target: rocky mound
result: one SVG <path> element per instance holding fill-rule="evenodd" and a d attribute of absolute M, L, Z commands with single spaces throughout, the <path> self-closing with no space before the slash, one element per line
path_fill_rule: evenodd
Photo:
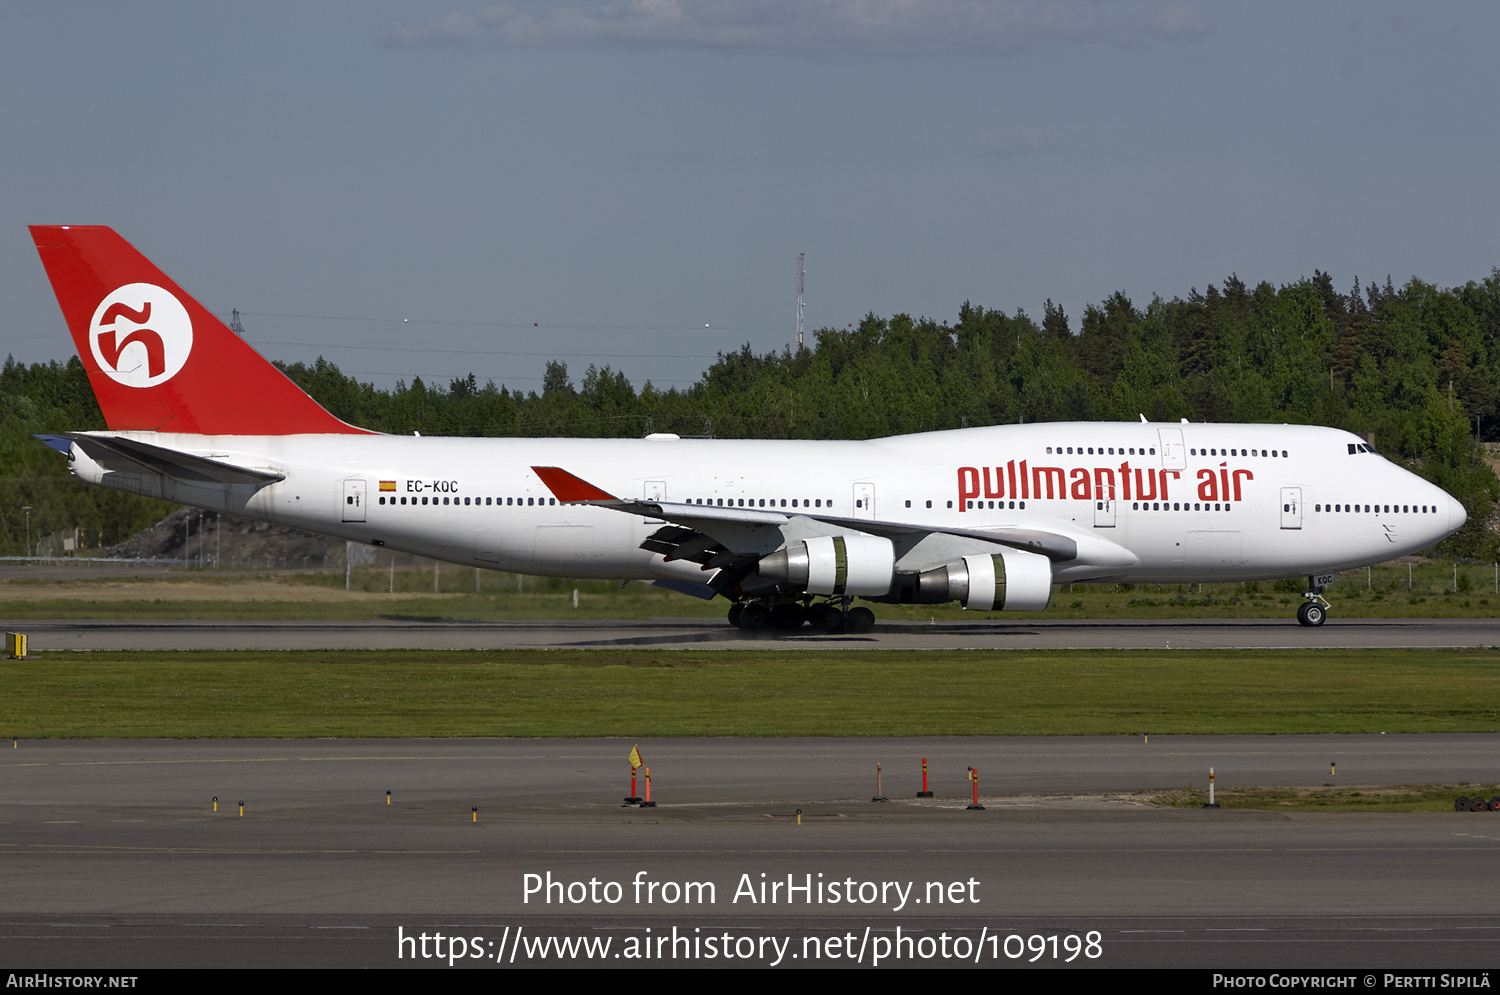
<path fill-rule="evenodd" d="M 214 512 L 184 507 L 121 543 L 103 550 L 103 556 L 179 560 L 197 565 L 252 569 L 343 569 L 345 557 L 345 542 L 290 528 Z"/>

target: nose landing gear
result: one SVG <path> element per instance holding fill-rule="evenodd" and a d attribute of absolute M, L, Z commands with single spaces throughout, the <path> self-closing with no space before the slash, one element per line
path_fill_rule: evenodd
<path fill-rule="evenodd" d="M 1297 613 L 1297 620 L 1301 625 L 1313 627 L 1322 625 L 1326 619 L 1326 611 L 1322 605 L 1316 602 L 1308 601 L 1299 606 Z"/>
<path fill-rule="evenodd" d="M 1316 627 L 1324 624 L 1330 605 L 1323 596 L 1326 585 L 1317 582 L 1323 578 L 1309 577 L 1309 588 L 1303 595 L 1305 602 L 1298 608 L 1296 616 L 1299 624 L 1309 627 Z"/>

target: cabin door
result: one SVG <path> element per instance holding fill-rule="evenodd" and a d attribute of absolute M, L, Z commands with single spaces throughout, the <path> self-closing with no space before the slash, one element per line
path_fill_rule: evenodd
<path fill-rule="evenodd" d="M 1285 487 L 1280 490 L 1281 498 L 1281 529 L 1302 529 L 1301 487 Z"/>
<path fill-rule="evenodd" d="M 342 522 L 366 522 L 365 502 L 366 496 L 366 481 L 362 478 L 351 478 L 343 480 Z"/>

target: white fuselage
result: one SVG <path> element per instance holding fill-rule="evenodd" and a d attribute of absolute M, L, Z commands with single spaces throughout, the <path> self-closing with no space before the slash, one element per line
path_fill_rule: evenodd
<path fill-rule="evenodd" d="M 1340 430 L 1307 426 L 1151 423 L 1046 423 L 947 431 L 858 442 L 649 439 L 477 439 L 375 435 L 201 436 L 127 432 L 115 434 L 241 466 L 286 474 L 272 484 L 196 483 L 150 473 L 110 473 L 76 452 L 73 472 L 91 482 L 452 562 L 508 571 L 581 578 L 705 579 L 697 563 L 670 561 L 639 547 L 663 522 L 606 508 L 558 503 L 531 467 L 556 465 L 618 497 L 745 507 L 969 532 L 1002 529 L 1041 530 L 1074 539 L 1079 556 L 1052 563 L 1054 581 L 1168 582 L 1269 579 L 1350 569 L 1424 549 L 1456 530 L 1466 519 L 1462 506 L 1441 489 L 1362 447 L 1360 438 Z M 952 559 L 961 542 L 919 543 L 903 551 L 898 570 L 926 570 Z"/>

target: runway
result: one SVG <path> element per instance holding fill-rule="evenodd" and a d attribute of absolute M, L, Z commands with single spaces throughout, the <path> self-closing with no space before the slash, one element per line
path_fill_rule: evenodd
<path fill-rule="evenodd" d="M 1471 648 L 1500 646 L 1500 619 L 1332 619 L 1320 628 L 1304 628 L 1291 619 L 1160 621 L 978 620 L 929 624 L 880 621 L 872 634 L 814 635 L 808 628 L 793 634 L 746 632 L 714 619 L 468 621 L 445 619 L 388 618 L 365 621 L 35 620 L 2 622 L 6 630 L 27 632 L 32 651 L 85 650 L 214 650 L 431 649 L 454 650 L 527 649 L 635 649 L 957 650 L 1114 649 Z"/>
<path fill-rule="evenodd" d="M 911 938 L 1018 936 L 1099 937 L 1094 966 L 1469 968 L 1493 966 L 1500 937 L 1500 900 L 1487 884 L 1500 868 L 1500 813 L 1294 813 L 1235 810 L 1236 785 L 1324 784 L 1336 759 L 1338 784 L 1492 782 L 1500 765 L 1499 735 L 1353 736 L 843 739 L 641 741 L 658 808 L 623 807 L 631 742 L 620 740 L 220 741 L 23 741 L 0 758 L 1 957 L 28 966 L 446 966 L 446 961 L 399 954 L 398 934 L 480 937 L 467 966 L 505 967 L 587 962 L 519 944 L 516 937 L 610 939 L 617 954 L 631 937 L 728 935 L 785 939 L 783 964 L 853 964 L 851 935 L 863 941 L 862 965 L 899 926 Z M 1129 792 L 1202 784 L 1214 765 L 1224 810 L 1164 809 L 1144 805 Z M 807 901 L 784 890 L 754 901 L 760 883 L 787 881 L 801 887 L 850 882 L 855 901 Z M 771 966 L 773 955 L 711 960 L 687 953 L 651 966 Z M 979 768 L 983 811 L 968 811 L 967 767 Z M 527 874 L 550 875 L 563 888 L 527 896 Z M 924 756 L 936 798 L 916 799 Z M 983 965 L 1026 966 L 998 949 Z M 878 762 L 887 803 L 872 802 Z"/>

